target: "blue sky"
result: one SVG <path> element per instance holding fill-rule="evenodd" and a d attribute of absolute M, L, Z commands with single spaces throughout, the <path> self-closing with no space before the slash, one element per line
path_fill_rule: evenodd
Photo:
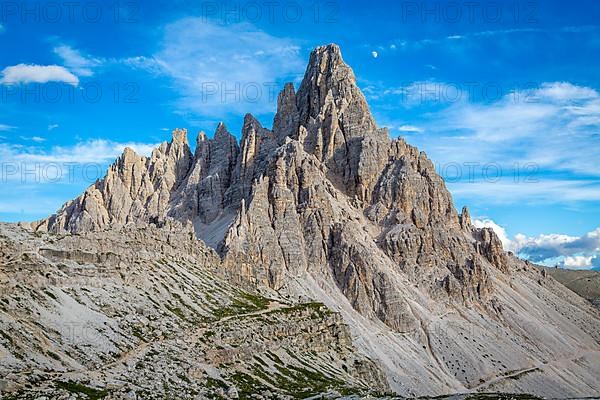
<path fill-rule="evenodd" d="M 348 1 L 200 2 L 177 1 L 83 2 L 70 9 L 61 2 L 4 2 L 0 11 L 0 98 L 0 221 L 36 220 L 51 213 L 90 184 L 127 145 L 147 154 L 154 145 L 169 138 L 173 127 L 189 128 L 191 143 L 200 129 L 211 135 L 221 119 L 238 138 L 244 114 L 250 112 L 271 127 L 277 92 L 287 80 L 299 84 L 312 47 L 333 42 L 340 44 L 346 62 L 352 66 L 379 125 L 388 127 L 392 136 L 401 136 L 428 153 L 449 185 L 458 209 L 466 204 L 479 225 L 495 227 L 508 249 L 529 250 L 532 260 L 575 268 L 600 267 L 600 22 L 600 3 L 582 0 L 570 5 L 560 1 L 428 2 L 354 2 Z"/>

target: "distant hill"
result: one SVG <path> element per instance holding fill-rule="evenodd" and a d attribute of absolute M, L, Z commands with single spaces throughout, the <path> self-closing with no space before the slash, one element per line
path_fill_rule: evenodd
<path fill-rule="evenodd" d="M 592 302 L 596 307 L 600 308 L 600 271 L 596 270 L 570 270 L 558 268 L 544 268 L 551 276 L 576 293 Z"/>

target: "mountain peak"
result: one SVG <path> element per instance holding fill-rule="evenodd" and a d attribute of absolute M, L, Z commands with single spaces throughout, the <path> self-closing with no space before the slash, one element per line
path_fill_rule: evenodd
<path fill-rule="evenodd" d="M 351 137 L 363 136 L 376 129 L 376 125 L 363 94 L 357 86 L 354 72 L 344 61 L 339 46 L 331 44 L 316 48 L 312 53 L 300 87 L 296 95 L 296 102 L 300 115 L 300 124 L 308 125 L 311 119 L 326 119 L 334 114 L 340 122 L 343 132 Z"/>
<path fill-rule="evenodd" d="M 230 134 L 224 122 L 220 121 L 216 129 L 214 137 L 215 139 L 219 137 L 228 137 Z"/>
<path fill-rule="evenodd" d="M 311 55 L 321 56 L 325 55 L 329 57 L 333 57 L 333 58 L 342 62 L 343 63 L 341 51 L 340 47 L 334 43 L 330 43 L 330 44 L 319 46 L 314 49 L 311 53 Z"/>
<path fill-rule="evenodd" d="M 124 148 L 121 158 L 126 159 L 133 157 L 137 157 L 138 156 L 134 149 L 128 146 Z"/>
<path fill-rule="evenodd" d="M 200 131 L 198 134 L 197 139 L 196 138 L 197 145 L 200 143 L 204 142 L 208 140 L 206 133 L 204 131 Z"/>
<path fill-rule="evenodd" d="M 177 128 L 173 130 L 172 135 L 172 142 L 174 143 L 178 143 L 187 144 L 188 142 L 187 133 L 187 129 L 184 128 L 182 129 Z"/>
<path fill-rule="evenodd" d="M 318 47 L 311 52 L 308 64 L 299 92 L 303 89 L 316 85 L 323 88 L 323 85 L 330 87 L 338 85 L 355 85 L 355 78 L 352 69 L 344 62 L 340 48 L 334 44 Z"/>
<path fill-rule="evenodd" d="M 245 130 L 249 128 L 262 128 L 262 124 L 250 113 L 246 113 L 248 114 L 245 114 L 244 119 L 243 130 Z"/>

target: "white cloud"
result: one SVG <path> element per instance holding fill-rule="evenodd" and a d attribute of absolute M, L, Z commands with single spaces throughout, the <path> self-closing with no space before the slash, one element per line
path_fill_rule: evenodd
<path fill-rule="evenodd" d="M 4 124 L 0 124 L 0 131 L 9 131 L 15 129 L 15 127 L 13 126 L 8 125 Z"/>
<path fill-rule="evenodd" d="M 61 66 L 53 65 L 41 66 L 43 65 L 36 65 L 18 64 L 18 65 L 6 67 L 2 72 L 2 78 L 0 82 L 9 84 L 20 83 L 35 83 L 58 82 L 64 82 L 73 85 L 78 85 L 79 79 L 65 68 Z"/>
<path fill-rule="evenodd" d="M 153 150 L 158 144 L 127 142 L 123 143 L 100 139 L 95 139 L 76 143 L 71 146 L 54 146 L 49 149 L 40 149 L 36 147 L 4 144 L 0 144 L 0 158 L 6 163 L 82 163 L 104 163 L 111 162 L 117 158 L 123 151 L 126 147 L 130 147 L 140 155 L 149 156 Z"/>
<path fill-rule="evenodd" d="M 59 127 L 59 124 L 50 124 L 52 125 L 48 125 L 48 131 L 51 131 Z"/>
<path fill-rule="evenodd" d="M 398 127 L 398 130 L 402 132 L 413 132 L 420 133 L 425 131 L 421 128 L 411 125 L 400 125 L 402 126 Z"/>
<path fill-rule="evenodd" d="M 33 141 L 39 143 L 46 141 L 46 139 L 42 137 L 38 136 L 34 136 L 30 138 Z"/>
<path fill-rule="evenodd" d="M 477 228 L 491 228 L 499 238 L 505 250 L 510 251 L 534 262 L 549 266 L 559 265 L 569 269 L 589 269 L 595 266 L 600 266 L 600 227 L 579 237 L 562 234 L 542 234 L 531 238 L 522 234 L 516 234 L 513 239 L 509 237 L 504 227 L 499 225 L 491 219 L 473 219 L 473 225 Z"/>
<path fill-rule="evenodd" d="M 304 63 L 299 54 L 301 48 L 289 39 L 272 36 L 247 23 L 230 24 L 226 26 L 205 21 L 201 18 L 184 18 L 166 26 L 164 32 L 159 51 L 151 57 L 137 57 L 123 60 L 128 65 L 171 77 L 181 97 L 174 106 L 182 113 L 201 114 L 222 117 L 228 114 L 252 112 L 256 113 L 273 112 L 276 106 L 276 97 L 284 82 L 293 80 L 304 71 Z"/>
<path fill-rule="evenodd" d="M 571 269 L 589 269 L 593 266 L 592 261 L 594 257 L 590 256 L 589 257 L 583 256 L 568 256 L 563 259 L 562 265 L 564 268 Z"/>
<path fill-rule="evenodd" d="M 568 102 L 582 100 L 597 99 L 599 96 L 598 92 L 593 88 L 577 86 L 569 82 L 555 82 L 551 83 L 546 83 L 542 84 L 538 92 L 541 97 L 560 102 Z"/>
<path fill-rule="evenodd" d="M 54 48 L 54 53 L 58 55 L 62 59 L 65 66 L 79 76 L 88 77 L 94 75 L 93 69 L 103 64 L 104 61 L 98 58 L 95 58 L 88 55 L 84 55 L 78 50 L 64 44 Z"/>
<path fill-rule="evenodd" d="M 543 234 L 536 237 L 527 237 L 521 234 L 515 235 L 513 246 L 520 248 L 528 247 L 529 259 L 536 262 L 541 262 L 547 264 L 557 261 L 566 267 L 591 268 L 593 264 L 594 259 L 600 255 L 600 227 L 581 236 L 572 236 L 561 234 Z"/>
<path fill-rule="evenodd" d="M 376 51 L 372 51 L 371 54 L 373 58 L 377 58 L 378 56 L 378 52 Z"/>

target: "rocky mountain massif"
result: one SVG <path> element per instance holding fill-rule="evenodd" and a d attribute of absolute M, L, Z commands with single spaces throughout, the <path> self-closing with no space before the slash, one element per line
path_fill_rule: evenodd
<path fill-rule="evenodd" d="M 21 256 L 27 260 L 11 259 L 2 272 L 13 285 L 4 296 L 8 302 L 0 311 L 3 318 L 16 324 L 21 335 L 40 335 L 34 354 L 47 357 L 49 371 L 38 374 L 40 382 L 87 382 L 104 390 L 146 390 L 169 374 L 169 382 L 188 379 L 191 387 L 201 387 L 214 378 L 224 397 L 254 392 L 296 396 L 315 392 L 394 393 L 406 397 L 480 391 L 529 393 L 554 397 L 600 395 L 600 314 L 595 308 L 542 271 L 502 250 L 500 241 L 490 229 L 473 229 L 466 207 L 459 215 L 445 186 L 428 157 L 401 139 L 391 140 L 386 129 L 378 128 L 350 69 L 343 60 L 338 46 L 330 45 L 313 50 L 304 78 L 297 91 L 290 83 L 281 91 L 272 130 L 264 128 L 251 114 L 245 118 L 240 144 L 221 123 L 212 140 L 201 132 L 192 154 L 185 130 L 174 130 L 172 142 L 161 144 L 148 159 L 127 149 L 103 178 L 48 219 L 31 224 L 29 232 L 5 226 L 4 240 L 16 245 L 19 234 L 34 242 Z M 38 313 L 54 317 L 67 307 L 84 307 L 102 316 L 113 330 L 120 333 L 107 356 L 90 346 L 83 354 L 70 349 L 63 334 L 49 338 L 43 333 L 45 322 L 35 323 Z M 18 281 L 73 271 L 94 273 L 110 270 L 111 261 L 119 267 L 105 287 L 104 280 L 83 286 L 66 279 L 52 285 L 50 300 Z M 217 334 L 202 347 L 196 330 L 176 330 L 165 336 L 161 324 L 169 309 L 180 320 Z M 137 340 L 169 351 L 138 364 Z M 102 357 L 109 357 L 108 371 L 99 372 L 80 357 Z M 24 352 L 6 371 L 17 375 L 8 384 L 20 384 L 14 365 L 33 364 Z M 134 310 L 146 310 L 155 315 L 130 325 Z M 218 309 L 239 305 L 244 311 L 223 317 Z M 281 349 L 280 363 L 265 350 L 271 346 Z M 180 242 L 169 235 L 192 235 L 196 237 Z M 220 287 L 228 288 L 217 297 L 205 295 Z M 184 233 L 166 233 L 179 223 Z M 167 235 L 168 246 L 151 235 Z M 222 346 L 225 356 L 210 358 Z M 134 335 L 134 326 L 142 330 L 141 339 Z M 173 258 L 161 263 L 163 252 Z"/>

